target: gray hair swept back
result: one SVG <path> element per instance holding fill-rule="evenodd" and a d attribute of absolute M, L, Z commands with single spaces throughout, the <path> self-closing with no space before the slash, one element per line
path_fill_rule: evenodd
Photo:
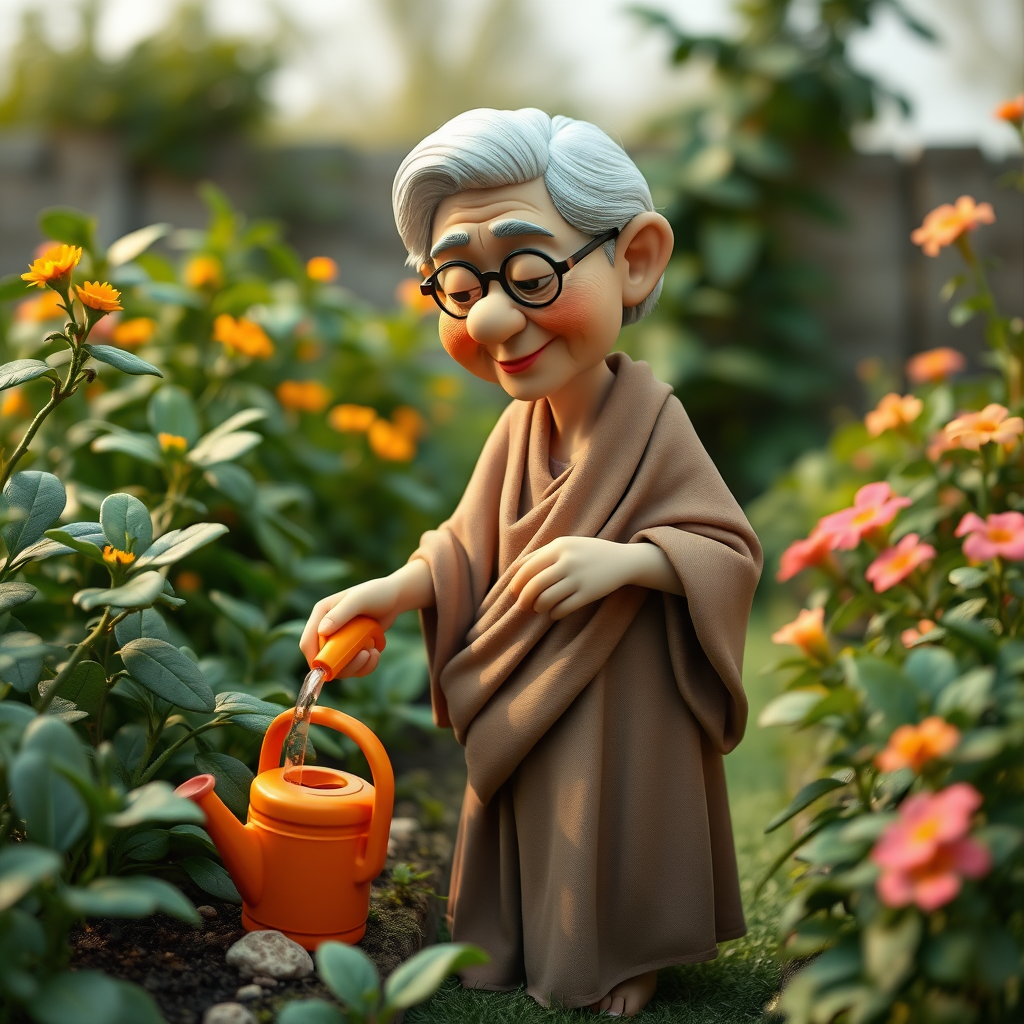
<path fill-rule="evenodd" d="M 612 228 L 623 228 L 636 214 L 654 209 L 649 186 L 636 165 L 620 146 L 595 124 L 559 115 L 552 117 L 537 108 L 502 110 L 479 108 L 459 114 L 420 142 L 404 159 L 394 179 L 392 198 L 397 227 L 409 254 L 408 265 L 417 268 L 429 260 L 433 216 L 441 200 L 465 190 L 522 184 L 542 176 L 555 208 L 566 222 L 585 234 L 596 236 Z M 655 307 L 664 280 L 660 280 L 649 296 L 636 306 L 623 309 L 623 325 L 639 321 Z M 603 247 L 610 262 L 614 264 L 614 240 Z"/>

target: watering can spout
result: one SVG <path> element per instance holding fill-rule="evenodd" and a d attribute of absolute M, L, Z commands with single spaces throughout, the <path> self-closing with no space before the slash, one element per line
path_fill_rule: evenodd
<path fill-rule="evenodd" d="M 212 774 L 203 774 L 190 779 L 175 790 L 176 795 L 188 798 L 201 807 L 206 816 L 206 827 L 220 854 L 226 868 L 244 901 L 249 904 L 258 904 L 262 896 L 264 877 L 263 852 L 255 829 L 241 823 L 214 792 L 215 778 Z"/>

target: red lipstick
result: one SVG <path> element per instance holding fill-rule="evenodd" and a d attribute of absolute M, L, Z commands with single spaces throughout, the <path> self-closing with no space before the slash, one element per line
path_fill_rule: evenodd
<path fill-rule="evenodd" d="M 529 368 L 537 359 L 541 353 L 546 348 L 548 343 L 547 343 L 529 355 L 517 359 L 506 361 L 497 361 L 499 365 L 507 373 L 514 374 L 522 372 Z"/>

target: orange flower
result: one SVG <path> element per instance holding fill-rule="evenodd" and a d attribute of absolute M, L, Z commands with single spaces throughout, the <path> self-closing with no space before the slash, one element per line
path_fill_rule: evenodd
<path fill-rule="evenodd" d="M 798 646 L 811 660 L 822 662 L 830 659 L 830 652 L 827 638 L 823 628 L 824 608 L 820 607 L 814 610 L 802 609 L 797 618 L 774 633 L 770 638 L 774 644 Z"/>
<path fill-rule="evenodd" d="M 108 283 L 92 282 L 87 282 L 82 286 L 76 286 L 75 290 L 79 299 L 87 309 L 103 314 L 120 310 L 124 307 L 119 304 L 120 292 Z"/>
<path fill-rule="evenodd" d="M 390 461 L 408 462 L 416 455 L 416 447 L 414 441 L 403 431 L 387 420 L 377 419 L 371 425 L 368 432 L 368 436 L 370 447 L 378 457 Z"/>
<path fill-rule="evenodd" d="M 1018 416 L 1008 418 L 1008 408 L 993 402 L 978 413 L 965 413 L 948 423 L 943 430 L 944 439 L 950 448 L 963 448 L 979 452 L 981 445 L 991 442 L 1002 444 L 1012 444 L 1024 431 L 1024 419 Z"/>
<path fill-rule="evenodd" d="M 113 566 L 124 566 L 129 565 L 135 561 L 135 554 L 121 550 L 110 545 L 104 545 L 102 556 L 104 561 Z"/>
<path fill-rule="evenodd" d="M 830 534 L 815 529 L 808 538 L 793 542 L 781 556 L 779 569 L 776 578 L 779 582 L 785 582 L 809 567 L 821 565 L 830 560 L 833 538 Z"/>
<path fill-rule="evenodd" d="M 331 394 L 328 388 L 316 381 L 297 381 L 287 380 L 278 385 L 276 392 L 279 401 L 284 408 L 299 411 L 314 413 L 322 412 L 331 401 Z"/>
<path fill-rule="evenodd" d="M 213 326 L 213 339 L 220 342 L 230 351 L 236 351 L 251 358 L 262 359 L 270 358 L 274 352 L 274 346 L 272 341 L 258 324 L 243 317 L 236 320 L 228 314 L 222 314 L 216 317 Z"/>
<path fill-rule="evenodd" d="M 15 314 L 16 320 L 23 322 L 43 322 L 59 318 L 66 315 L 59 295 L 52 291 L 47 291 L 42 294 L 21 303 L 17 308 Z"/>
<path fill-rule="evenodd" d="M 176 575 L 174 582 L 174 586 L 176 590 L 186 593 L 193 593 L 201 590 L 203 583 L 202 577 L 194 571 L 188 570 L 183 570 Z"/>
<path fill-rule="evenodd" d="M 348 432 L 363 433 L 367 431 L 377 418 L 376 410 L 370 407 L 353 404 L 342 404 L 332 408 L 327 418 L 329 425 L 334 429 L 340 432 Z"/>
<path fill-rule="evenodd" d="M 919 542 L 919 536 L 915 533 L 910 533 L 901 539 L 898 544 L 883 551 L 872 561 L 865 571 L 865 579 L 872 584 L 877 593 L 885 592 L 905 579 L 918 567 L 933 560 L 937 553 L 932 545 Z"/>
<path fill-rule="evenodd" d="M 876 756 L 875 763 L 882 772 L 890 772 L 909 767 L 917 774 L 928 761 L 944 755 L 956 747 L 960 739 L 960 731 L 939 716 L 930 716 L 917 725 L 902 725 L 893 732 L 885 749 Z"/>
<path fill-rule="evenodd" d="M 1003 102 L 994 110 L 994 117 L 1012 124 L 1019 126 L 1024 122 L 1024 93 L 1020 93 L 1017 97 Z"/>
<path fill-rule="evenodd" d="M 395 297 L 400 305 L 421 316 L 432 313 L 439 314 L 440 310 L 431 296 L 422 294 L 420 290 L 421 280 L 416 278 L 406 278 L 399 282 L 395 290 Z"/>
<path fill-rule="evenodd" d="M 900 396 L 895 393 L 888 393 L 880 400 L 876 409 L 868 413 L 865 419 L 865 424 L 870 435 L 876 437 L 886 431 L 912 422 L 917 419 L 923 408 L 923 401 L 912 395 Z"/>
<path fill-rule="evenodd" d="M 62 244 L 58 244 L 50 247 L 38 258 L 30 264 L 30 270 L 20 275 L 22 279 L 40 288 L 49 286 L 55 288 L 66 287 L 70 280 L 71 273 L 82 257 L 82 248 Z"/>
<path fill-rule="evenodd" d="M 157 437 L 160 447 L 163 452 L 172 454 L 185 452 L 188 447 L 188 442 L 185 437 L 165 432 L 159 432 Z"/>
<path fill-rule="evenodd" d="M 32 414 L 32 409 L 20 388 L 12 388 L 5 393 L 0 404 L 0 417 L 9 418 L 24 418 Z"/>
<path fill-rule="evenodd" d="M 215 257 L 208 255 L 197 255 L 190 259 L 183 270 L 183 279 L 189 287 L 197 289 L 207 287 L 214 289 L 219 288 L 223 282 L 223 273 L 220 261 Z"/>
<path fill-rule="evenodd" d="M 296 344 L 295 355 L 298 361 L 303 362 L 313 362 L 320 358 L 322 354 L 322 348 L 315 340 L 303 339 Z"/>
<path fill-rule="evenodd" d="M 154 319 L 147 317 L 138 317 L 121 322 L 114 329 L 112 333 L 112 340 L 121 347 L 130 348 L 146 343 L 153 337 L 157 329 L 157 323 Z"/>
<path fill-rule="evenodd" d="M 918 623 L 916 628 L 912 627 L 905 630 L 901 633 L 901 642 L 903 646 L 909 648 L 919 641 L 926 635 L 936 628 L 936 622 L 928 619 L 922 619 Z"/>
<path fill-rule="evenodd" d="M 956 350 L 949 347 L 939 347 L 916 354 L 906 363 L 906 372 L 909 380 L 913 383 L 929 383 L 941 381 L 963 370 L 965 366 L 965 357 Z"/>
<path fill-rule="evenodd" d="M 993 209 L 989 203 L 976 204 L 971 196 L 960 196 L 955 205 L 943 204 L 927 214 L 921 227 L 912 232 L 911 239 L 914 243 L 922 246 L 924 254 L 933 257 L 937 256 L 940 250 L 956 241 L 965 232 L 973 230 L 981 223 L 992 224 L 995 219 Z"/>
<path fill-rule="evenodd" d="M 426 425 L 425 420 L 415 408 L 408 406 L 401 406 L 394 410 L 391 420 L 395 427 L 402 432 L 413 441 L 419 439 L 425 431 Z"/>
<path fill-rule="evenodd" d="M 335 280 L 338 275 L 338 266 L 334 260 L 325 256 L 317 256 L 310 259 L 306 265 L 306 271 L 309 278 L 314 281 L 325 283 Z"/>

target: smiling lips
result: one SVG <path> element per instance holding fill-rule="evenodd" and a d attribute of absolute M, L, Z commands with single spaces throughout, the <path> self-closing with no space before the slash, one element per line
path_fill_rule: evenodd
<path fill-rule="evenodd" d="M 532 353 L 514 360 L 504 361 L 497 360 L 499 366 L 506 372 L 512 374 L 520 373 L 524 371 L 534 364 L 534 363 L 550 342 L 548 342 Z"/>

